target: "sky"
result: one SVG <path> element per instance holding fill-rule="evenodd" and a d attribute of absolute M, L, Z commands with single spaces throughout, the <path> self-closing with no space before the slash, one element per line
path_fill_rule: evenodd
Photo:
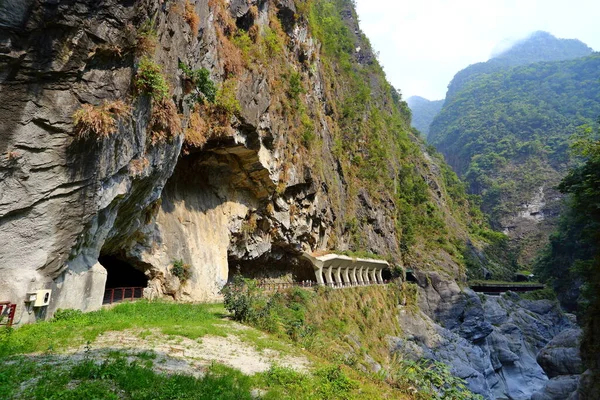
<path fill-rule="evenodd" d="M 448 85 L 455 73 L 471 64 L 488 60 L 499 47 L 522 38 L 535 31 L 541 30 L 549 32 L 558 38 L 575 38 L 581 40 L 596 51 L 600 51 L 600 0 L 356 0 L 361 27 L 369 38 L 392 85 L 401 90 L 404 100 L 415 94 L 432 100 L 443 99 Z"/>

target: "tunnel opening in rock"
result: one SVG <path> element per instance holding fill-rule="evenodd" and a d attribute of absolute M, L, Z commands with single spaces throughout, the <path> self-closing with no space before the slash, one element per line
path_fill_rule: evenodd
<path fill-rule="evenodd" d="M 114 255 L 106 255 L 99 257 L 99 263 L 106 269 L 107 273 L 106 289 L 109 289 L 125 287 L 146 287 L 148 284 L 148 277 L 140 270 L 124 259 Z"/>
<path fill-rule="evenodd" d="M 258 258 L 249 260 L 241 259 L 231 255 L 228 257 L 229 271 L 229 281 L 232 281 L 235 276 L 239 274 L 245 278 L 255 279 L 260 282 L 269 283 L 286 283 L 315 282 L 315 273 L 310 263 L 297 256 L 291 254 L 279 253 L 276 251 L 264 255 Z"/>
<path fill-rule="evenodd" d="M 103 300 L 103 304 L 111 304 L 123 301 L 129 301 L 142 298 L 144 290 L 148 285 L 148 277 L 131 263 L 124 258 L 114 255 L 101 255 L 98 260 L 107 272 L 107 278 Z"/>
<path fill-rule="evenodd" d="M 406 280 L 407 282 L 418 283 L 418 281 L 413 271 L 411 270 L 407 270 L 406 273 Z"/>
<path fill-rule="evenodd" d="M 383 268 L 382 274 L 383 280 L 387 282 L 388 281 L 392 280 L 394 277 L 391 270 L 389 268 L 385 268 L 384 270 Z"/>

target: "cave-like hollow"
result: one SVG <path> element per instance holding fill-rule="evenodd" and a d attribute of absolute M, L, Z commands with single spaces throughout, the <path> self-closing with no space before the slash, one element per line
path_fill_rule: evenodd
<path fill-rule="evenodd" d="M 240 259 L 230 255 L 228 258 L 229 272 L 229 281 L 231 282 L 235 276 L 239 274 L 245 278 L 255 279 L 264 283 L 296 283 L 308 281 L 314 282 L 316 280 L 314 270 L 310 263 L 296 255 L 275 251 L 264 255 L 256 259 L 248 260 Z"/>
<path fill-rule="evenodd" d="M 107 270 L 107 279 L 105 287 L 105 292 L 103 300 L 103 304 L 110 304 L 122 301 L 129 300 L 139 299 L 143 297 L 143 289 L 148 286 L 148 278 L 141 270 L 137 269 L 134 265 L 123 258 L 116 255 L 101 255 L 98 260 L 101 265 Z"/>

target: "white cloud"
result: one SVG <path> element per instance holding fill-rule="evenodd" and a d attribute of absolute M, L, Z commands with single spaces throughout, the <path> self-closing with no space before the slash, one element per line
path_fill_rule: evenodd
<path fill-rule="evenodd" d="M 600 50 L 600 25 L 597 20 L 600 13 L 600 2 L 596 0 L 453 0 L 414 0 L 410 1 L 386 0 L 356 0 L 362 28 L 370 39 L 375 50 L 380 52 L 380 60 L 392 84 L 401 89 L 405 96 L 418 95 L 431 99 L 443 99 L 448 84 L 455 73 L 473 63 L 487 60 L 498 44 L 507 39 L 512 40 L 521 38 L 534 31 L 544 30 L 562 38 L 578 38 L 596 50 Z"/>

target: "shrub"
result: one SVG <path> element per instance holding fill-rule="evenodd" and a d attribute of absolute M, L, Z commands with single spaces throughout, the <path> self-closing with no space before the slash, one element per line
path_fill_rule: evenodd
<path fill-rule="evenodd" d="M 185 130 L 185 142 L 188 146 L 200 148 L 205 144 L 208 138 L 208 126 L 205 120 L 202 118 L 197 110 L 194 110 L 191 114 L 188 122 L 188 126 Z"/>
<path fill-rule="evenodd" d="M 152 135 L 151 142 L 154 144 L 172 139 L 181 133 L 181 120 L 177 112 L 176 106 L 172 100 L 165 97 L 155 102 L 154 101 L 150 123 Z"/>
<path fill-rule="evenodd" d="M 222 288 L 221 292 L 224 297 L 224 305 L 227 310 L 233 314 L 233 318 L 237 321 L 255 323 L 262 310 L 258 307 L 259 303 L 263 307 L 267 304 L 263 299 L 263 293 L 255 280 L 243 278 L 240 274 L 234 276 L 233 281 Z"/>
<path fill-rule="evenodd" d="M 291 72 L 288 77 L 288 85 L 289 83 L 288 94 L 289 98 L 295 101 L 297 106 L 300 99 L 299 95 L 306 92 L 302 84 L 302 79 L 300 73 L 296 72 Z"/>
<path fill-rule="evenodd" d="M 85 138 L 92 134 L 96 136 L 99 141 L 108 137 L 117 131 L 117 120 L 127 117 L 131 114 L 131 107 L 122 101 L 118 100 L 113 102 L 104 101 L 102 105 L 98 106 L 93 106 L 89 104 L 84 104 L 81 109 L 77 110 L 73 115 L 73 119 L 75 126 L 75 133 L 78 138 Z"/>
<path fill-rule="evenodd" d="M 303 113 L 301 116 L 302 130 L 302 144 L 308 149 L 316 137 L 314 123 L 307 114 Z"/>
<path fill-rule="evenodd" d="M 142 93 L 150 95 L 155 100 L 162 100 L 169 96 L 169 87 L 162 73 L 160 66 L 154 62 L 150 57 L 143 57 L 140 61 L 134 83 L 136 89 L 138 93 Z"/>
<path fill-rule="evenodd" d="M 180 61 L 179 67 L 183 72 L 186 78 L 192 86 L 191 103 L 203 103 L 205 100 L 214 104 L 217 91 L 216 87 L 210 76 L 210 72 L 204 68 L 193 70 L 186 64 Z"/>
<path fill-rule="evenodd" d="M 265 27 L 264 41 L 267 51 L 270 56 L 274 56 L 280 54 L 282 51 L 283 46 L 281 40 L 276 31 L 272 29 L 267 27 L 266 29 Z"/>
<path fill-rule="evenodd" d="M 243 58 L 247 63 L 253 44 L 253 40 L 250 36 L 249 33 L 241 30 L 236 33 L 233 39 L 233 42 L 236 46 L 242 53 Z"/>
<path fill-rule="evenodd" d="M 146 55 L 151 55 L 154 53 L 157 43 L 157 33 L 153 26 L 152 20 L 148 20 L 143 24 L 141 25 L 137 32 L 136 39 L 136 54 L 141 56 Z"/>
<path fill-rule="evenodd" d="M 403 360 L 397 362 L 387 380 L 388 383 L 406 393 L 413 395 L 416 400 L 444 399 L 463 400 L 483 400 L 482 396 L 474 394 L 467 389 L 464 380 L 451 374 L 448 366 L 440 362 L 423 359 L 419 361 Z"/>
<path fill-rule="evenodd" d="M 183 262 L 183 260 L 175 260 L 171 269 L 171 274 L 179 278 L 179 279 L 182 284 L 186 282 L 191 278 L 191 266 Z"/>
<path fill-rule="evenodd" d="M 221 122 L 225 123 L 229 121 L 234 114 L 238 114 L 241 110 L 240 104 L 236 97 L 237 83 L 234 79 L 229 79 L 223 82 L 216 94 L 215 103 L 216 112 L 221 115 Z"/>
<path fill-rule="evenodd" d="M 224 307 L 233 314 L 234 319 L 254 326 L 265 331 L 300 342 L 306 345 L 310 343 L 314 337 L 315 333 L 314 327 L 306 323 L 307 305 L 314 295 L 310 292 L 299 288 L 293 288 L 289 290 L 269 295 L 260 288 L 255 280 L 244 278 L 240 275 L 236 275 L 231 283 L 227 284 L 221 291 L 224 296 Z"/>
<path fill-rule="evenodd" d="M 198 33 L 200 22 L 200 18 L 196 12 L 193 4 L 188 0 L 185 1 L 184 18 L 189 25 L 193 35 L 195 35 Z"/>
<path fill-rule="evenodd" d="M 348 378 L 340 366 L 333 365 L 321 368 L 315 373 L 320 379 L 319 392 L 322 398 L 334 398 L 343 397 L 353 390 L 359 387 L 358 383 Z"/>

